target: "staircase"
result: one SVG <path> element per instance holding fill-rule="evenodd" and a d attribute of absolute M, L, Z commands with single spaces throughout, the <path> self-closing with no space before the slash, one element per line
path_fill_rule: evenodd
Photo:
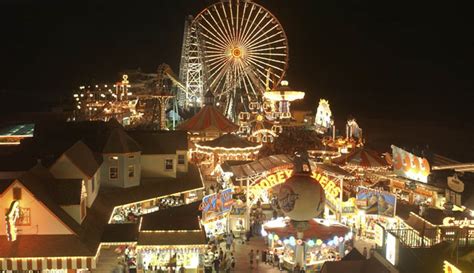
<path fill-rule="evenodd" d="M 119 273 L 123 272 L 123 267 L 119 266 L 117 257 L 119 256 L 114 252 L 115 247 L 111 246 L 109 247 L 102 247 L 100 251 L 100 254 L 97 261 L 96 268 L 91 271 L 93 273 Z"/>

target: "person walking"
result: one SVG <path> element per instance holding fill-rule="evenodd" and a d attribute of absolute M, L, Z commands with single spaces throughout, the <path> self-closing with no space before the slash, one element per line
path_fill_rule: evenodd
<path fill-rule="evenodd" d="M 300 267 L 299 263 L 296 263 L 296 264 L 293 270 L 294 273 L 300 273 Z"/>
<path fill-rule="evenodd" d="M 260 260 L 261 256 L 260 258 L 260 254 L 259 250 L 256 250 L 255 260 L 256 262 L 256 267 L 258 270 Z"/>
<path fill-rule="evenodd" d="M 367 259 L 368 256 L 368 252 L 366 247 L 364 247 L 363 250 L 363 256 Z"/>
<path fill-rule="evenodd" d="M 217 257 L 214 259 L 213 266 L 214 264 L 214 269 L 216 273 L 219 273 L 220 267 L 221 262 L 220 261 L 219 257 Z"/>
<path fill-rule="evenodd" d="M 227 233 L 226 240 L 226 249 L 229 251 L 230 250 L 233 243 L 233 237 L 232 233 L 228 234 Z"/>
<path fill-rule="evenodd" d="M 373 244 L 372 247 L 370 248 L 369 255 L 369 259 L 371 256 L 372 258 L 375 252 L 375 247 Z"/>
<path fill-rule="evenodd" d="M 267 264 L 267 251 L 268 250 L 264 249 L 261 254 L 262 259 L 261 259 L 263 263 Z"/>
<path fill-rule="evenodd" d="M 283 254 L 280 254 L 278 257 L 278 262 L 279 270 L 282 271 L 283 271 L 283 265 L 284 261 L 283 258 Z"/>
<path fill-rule="evenodd" d="M 254 251 L 252 248 L 250 252 L 249 251 L 249 256 L 250 268 L 253 268 L 254 255 Z"/>
<path fill-rule="evenodd" d="M 231 255 L 231 259 L 230 257 L 231 261 L 230 259 L 231 263 L 231 268 L 233 272 L 235 268 L 235 258 L 232 251 Z"/>

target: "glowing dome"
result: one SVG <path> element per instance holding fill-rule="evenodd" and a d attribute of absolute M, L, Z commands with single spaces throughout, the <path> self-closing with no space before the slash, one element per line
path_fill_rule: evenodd
<path fill-rule="evenodd" d="M 286 180 L 286 181 L 281 187 L 278 196 L 278 202 L 284 214 L 293 220 L 298 221 L 306 221 L 319 216 L 323 212 L 325 203 L 325 195 L 324 190 L 316 179 L 311 178 L 310 173 L 309 163 L 305 163 L 301 166 L 297 166 L 298 162 L 295 158 L 295 168 L 293 176 Z"/>

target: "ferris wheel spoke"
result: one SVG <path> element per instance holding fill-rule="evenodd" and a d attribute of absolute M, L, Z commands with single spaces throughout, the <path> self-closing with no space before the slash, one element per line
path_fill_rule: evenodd
<path fill-rule="evenodd" d="M 263 31 L 271 22 L 271 20 L 269 20 L 261 27 L 257 29 L 256 30 L 255 28 L 256 32 L 252 33 L 250 37 L 242 42 L 247 45 L 253 43 L 256 38 L 256 34 L 257 35 Z M 258 24 L 257 27 L 261 25 L 261 24 L 265 18 L 265 16 L 264 15 Z M 278 25 L 274 25 L 275 28 Z"/>
<path fill-rule="evenodd" d="M 217 21 L 212 13 L 213 12 L 209 12 L 209 15 L 219 30 L 215 32 L 218 33 L 223 37 L 225 37 L 225 40 L 224 38 L 226 44 L 230 43 L 230 37 L 226 36 L 226 34 L 222 28 L 221 29 L 221 25 L 223 26 L 222 21 L 220 18 L 220 17 L 219 13 L 216 7 L 214 5 L 214 9 L 218 16 L 220 20 L 221 24 L 220 25 L 218 21 Z"/>
<path fill-rule="evenodd" d="M 266 34 L 276 28 L 277 27 L 276 25 L 274 26 L 258 36 L 248 43 L 248 47 L 252 47 L 272 38 L 282 33 L 282 31 L 277 32 L 272 34 L 268 36 L 265 36 Z M 263 40 L 262 38 L 263 36 Z"/>
<path fill-rule="evenodd" d="M 253 32 L 253 28 L 256 27 L 255 21 L 257 20 L 258 16 L 258 15 L 261 11 L 262 10 L 261 7 L 260 8 L 253 17 L 253 19 L 250 24 L 248 28 L 245 31 L 242 37 L 242 43 L 246 40 L 249 33 Z M 248 23 L 248 21 L 247 20 L 246 27 Z M 249 18 L 251 18 L 250 16 Z"/>
<path fill-rule="evenodd" d="M 252 90 L 252 91 L 256 96 L 257 94 L 253 85 L 254 85 L 250 79 L 242 64 L 241 63 L 241 68 L 242 72 L 247 80 L 250 84 L 249 85 Z M 249 93 L 248 90 L 247 88 L 247 93 Z M 246 84 L 245 86 L 247 86 Z"/>
<path fill-rule="evenodd" d="M 251 57 L 258 59 L 263 60 L 265 60 L 270 62 L 279 63 L 286 64 L 286 62 L 278 59 L 274 59 L 266 57 L 258 56 L 255 55 Z"/>
<path fill-rule="evenodd" d="M 247 18 L 245 25 L 242 31 L 241 40 L 239 40 L 240 43 L 245 36 L 247 31 L 248 31 L 248 27 L 247 29 L 250 20 L 249 19 L 249 18 L 253 18 L 252 17 L 253 10 L 254 12 L 255 7 L 253 4 L 247 17 Z M 256 16 L 253 17 L 254 19 L 252 20 L 254 21 L 256 20 Z M 242 17 L 242 21 L 244 20 Z M 251 25 L 253 24 L 252 22 Z"/>
<path fill-rule="evenodd" d="M 256 52 L 258 53 L 253 52 L 248 54 L 251 55 L 255 55 L 259 56 L 257 55 L 273 56 L 285 56 L 286 58 L 287 54 L 281 53 L 265 52 Z"/>
<path fill-rule="evenodd" d="M 222 46 L 213 42 L 210 42 L 212 41 L 206 39 L 205 42 L 207 44 L 212 46 L 208 46 L 208 48 L 219 51 L 219 52 L 223 53 L 225 50 Z"/>
<path fill-rule="evenodd" d="M 214 32 L 209 31 L 203 24 L 200 24 L 199 26 L 206 30 L 209 33 L 219 40 L 221 44 L 225 47 L 225 43 L 226 45 L 228 42 L 226 39 L 226 37 L 222 35 L 222 31 L 220 32 L 216 30 L 213 24 L 209 22 L 206 18 L 203 18 L 204 21 L 211 27 Z M 212 14 L 210 14 L 212 19 L 214 19 L 212 16 Z M 216 24 L 219 29 L 219 26 L 216 22 Z M 217 36 L 217 34 L 220 34 L 220 37 Z"/>
<path fill-rule="evenodd" d="M 231 39 L 231 43 L 233 43 L 235 38 L 234 37 L 232 33 L 232 30 L 229 24 L 229 18 L 228 18 L 224 3 L 225 2 L 221 2 L 221 5 L 223 13 L 225 17 L 225 21 L 228 32 Z M 231 4 L 229 1 L 229 7 L 231 10 Z"/>
<path fill-rule="evenodd" d="M 271 47 L 267 48 L 253 49 L 248 51 L 252 53 L 255 52 L 259 52 L 263 51 L 276 50 L 274 51 L 284 49 L 285 52 L 287 48 L 286 46 L 280 46 L 278 47 Z M 287 55 L 286 53 L 285 55 Z"/>
<path fill-rule="evenodd" d="M 245 38 L 244 36 L 242 43 L 244 44 L 248 44 L 248 41 L 252 40 L 253 37 L 260 32 L 263 28 L 267 26 L 270 21 L 262 27 L 262 23 L 265 19 L 265 15 L 264 14 L 258 23 L 254 25 L 253 26 L 249 32 Z"/>
<path fill-rule="evenodd" d="M 215 6 L 215 10 L 218 18 L 221 24 L 221 26 L 224 30 L 223 34 L 224 32 L 225 34 L 228 39 L 228 43 L 232 43 L 232 39 L 230 35 L 227 31 L 226 25 L 222 19 L 222 17 L 217 7 L 218 6 Z M 221 5 L 223 8 L 223 4 L 221 1 Z"/>
<path fill-rule="evenodd" d="M 231 1 L 229 1 L 229 5 L 230 15 L 231 21 L 230 19 L 231 28 L 233 32 L 232 34 L 234 38 L 234 43 L 235 41 L 235 37 L 237 36 L 236 33 L 234 23 L 233 11 Z M 236 0 L 237 6 L 237 13 L 238 11 L 238 6 L 239 0 Z"/>
<path fill-rule="evenodd" d="M 222 76 L 226 71 L 225 67 L 227 67 L 229 63 L 227 60 L 226 62 L 224 62 L 216 68 L 215 72 L 211 74 L 209 78 L 212 79 L 213 79 L 210 85 L 210 87 L 212 87 L 217 79 L 220 79 Z M 213 76 L 216 75 L 216 77 Z"/>
<path fill-rule="evenodd" d="M 213 67 L 211 67 L 208 72 L 211 73 L 209 77 L 210 79 L 214 78 L 214 75 L 220 71 L 228 62 L 227 60 L 217 60 L 212 63 L 209 65 Z M 215 72 L 211 72 L 214 71 L 215 69 Z"/>
<path fill-rule="evenodd" d="M 263 44 L 259 45 L 254 47 L 254 49 L 256 49 L 268 46 L 274 44 L 282 42 L 284 42 L 287 40 L 284 38 L 281 39 L 273 41 Z"/>
<path fill-rule="evenodd" d="M 275 69 L 283 72 L 285 70 L 277 66 L 263 61 L 258 59 L 254 58 L 251 62 L 255 61 L 255 62 L 259 63 L 268 67 L 271 67 Z M 265 68 L 262 69 L 265 70 Z M 248 60 L 250 61 L 250 59 Z"/>

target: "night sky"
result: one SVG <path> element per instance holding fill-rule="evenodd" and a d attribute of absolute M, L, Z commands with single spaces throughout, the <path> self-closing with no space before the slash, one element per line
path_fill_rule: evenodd
<path fill-rule="evenodd" d="M 327 1 L 267 0 L 258 2 L 273 12 L 285 28 L 289 40 L 290 58 L 288 77 L 290 85 L 306 91 L 305 107 L 314 109 L 320 97 L 328 98 L 337 116 L 344 117 L 348 115 L 382 118 L 427 120 L 446 116 L 448 120 L 462 120 L 469 122 L 472 116 L 474 59 L 473 16 L 466 0 L 464 5 L 453 1 L 414 3 L 419 1 L 379 1 L 369 4 L 362 1 Z M 0 6 L 0 61 L 1 67 L 0 100 L 1 112 L 16 111 L 35 111 L 62 97 L 68 97 L 74 88 L 86 82 L 112 82 L 118 80 L 118 72 L 124 69 L 141 67 L 143 71 L 152 72 L 163 62 L 170 64 L 177 74 L 182 40 L 184 19 L 187 14 L 195 15 L 214 1 L 192 0 L 118 1 L 44 1 L 4 0 Z"/>

